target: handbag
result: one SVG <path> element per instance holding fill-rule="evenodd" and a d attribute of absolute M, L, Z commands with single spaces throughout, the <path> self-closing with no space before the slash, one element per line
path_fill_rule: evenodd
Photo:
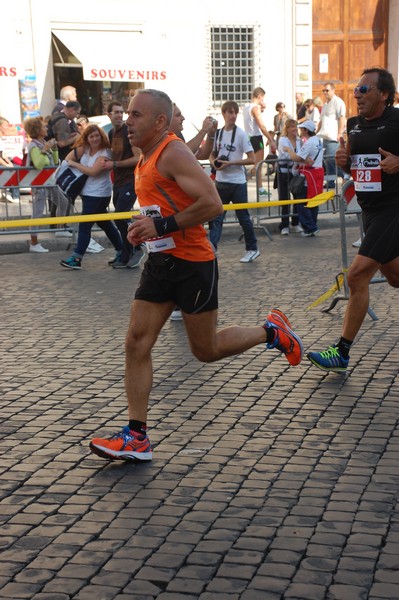
<path fill-rule="evenodd" d="M 305 176 L 297 174 L 293 176 L 289 183 L 289 191 L 294 195 L 299 195 L 303 193 L 305 186 Z"/>
<path fill-rule="evenodd" d="M 72 203 L 81 192 L 88 178 L 88 176 L 77 169 L 69 166 L 65 159 L 63 160 L 56 174 L 56 183 Z"/>

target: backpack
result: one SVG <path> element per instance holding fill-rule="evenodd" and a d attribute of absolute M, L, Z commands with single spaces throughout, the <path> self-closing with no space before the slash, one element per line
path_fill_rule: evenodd
<path fill-rule="evenodd" d="M 47 124 L 47 134 L 45 138 L 46 141 L 55 138 L 55 134 L 53 128 L 54 124 L 59 121 L 59 120 L 64 118 L 67 119 L 66 115 L 62 114 L 54 118 L 49 120 Z"/>

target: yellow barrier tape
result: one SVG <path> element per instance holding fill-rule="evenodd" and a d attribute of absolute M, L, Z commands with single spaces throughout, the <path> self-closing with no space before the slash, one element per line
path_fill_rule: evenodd
<path fill-rule="evenodd" d="M 34 219 L 28 218 L 18 219 L 14 220 L 0 221 L 0 228 L 29 227 L 43 225 L 88 222 L 94 222 L 110 220 L 129 219 L 134 215 L 140 214 L 138 210 L 129 212 L 107 213 L 98 214 L 52 217 L 46 217 Z M 225 210 L 255 209 L 294 204 L 305 203 L 307 207 L 312 208 L 330 200 L 334 196 L 334 192 L 324 192 L 311 199 L 270 201 L 222 205 Z"/>
<path fill-rule="evenodd" d="M 323 294 L 307 307 L 307 310 L 314 308 L 325 301 L 329 299 L 333 294 L 341 289 L 344 283 L 344 275 L 349 269 L 344 269 L 342 273 L 338 274 L 336 278 L 336 282 L 328 291 Z"/>

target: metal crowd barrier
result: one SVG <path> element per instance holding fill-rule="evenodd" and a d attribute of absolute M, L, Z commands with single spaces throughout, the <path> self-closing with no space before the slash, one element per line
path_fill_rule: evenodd
<path fill-rule="evenodd" d="M 278 199 L 278 191 L 274 186 L 275 173 L 279 162 L 287 162 L 277 159 L 266 159 L 257 165 L 253 180 L 255 184 L 255 199 L 257 203 L 262 202 L 263 206 L 258 209 L 252 210 L 252 218 L 255 227 L 264 231 L 271 241 L 272 237 L 266 224 L 281 218 L 281 206 L 275 206 L 274 201 Z M 23 188 L 42 187 L 50 189 L 55 187 L 55 174 L 57 167 L 46 167 L 39 171 L 31 167 L 4 167 L 0 167 L 0 190 L 18 189 L 20 193 Z M 18 203 L 0 202 L 0 220 L 16 219 L 31 216 L 31 205 L 27 202 L 23 202 L 21 192 Z M 263 186 L 268 192 L 267 196 L 260 197 L 256 183 L 259 169 L 266 170 L 262 173 Z M 320 206 L 319 213 L 336 213 L 334 199 Z M 229 210 L 226 224 L 239 224 L 233 210 Z M 209 163 L 203 161 L 202 165 L 205 171 L 210 175 L 211 167 Z M 26 228 L 13 229 L 11 233 L 26 233 Z M 0 228 L 0 235 L 10 233 L 10 228 Z M 264 206 L 264 202 L 268 200 L 272 201 L 270 206 Z M 37 231 L 51 231 L 52 229 L 41 229 Z M 48 211 L 45 216 L 49 215 Z"/>
<path fill-rule="evenodd" d="M 19 219 L 24 216 L 29 217 L 32 211 L 31 206 L 29 201 L 24 202 L 23 198 L 26 195 L 21 193 L 23 190 L 29 193 L 32 188 L 37 187 L 50 189 L 57 187 L 55 183 L 55 174 L 58 167 L 45 167 L 41 170 L 37 170 L 33 167 L 19 166 L 11 167 L 0 167 L 0 192 L 2 192 L 2 199 L 0 202 L 0 220 L 12 220 Z M 0 229 L 0 235 L 10 233 L 26 233 L 26 228 L 10 231 L 7 229 Z M 7 190 L 13 191 L 18 190 L 18 197 L 11 202 L 7 198 Z M 44 228 L 39 231 L 46 231 Z M 32 229 L 31 233 L 36 232 Z"/>

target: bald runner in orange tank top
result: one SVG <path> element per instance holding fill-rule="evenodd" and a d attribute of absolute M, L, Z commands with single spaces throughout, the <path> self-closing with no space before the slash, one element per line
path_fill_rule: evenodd
<path fill-rule="evenodd" d="M 156 166 L 159 157 L 170 142 L 175 141 L 184 144 L 175 134 L 169 133 L 145 163 L 142 156 L 135 171 L 135 187 L 142 213 L 166 217 L 182 211 L 192 204 L 192 199 L 179 187 L 175 181 L 164 177 L 160 174 Z M 162 238 L 163 243 L 156 240 L 147 242 L 149 251 L 160 251 L 171 254 L 179 258 L 195 262 L 211 261 L 216 257 L 208 239 L 203 225 L 197 225 L 186 229 L 179 230 Z M 173 240 L 173 244 L 162 246 L 166 239 Z M 203 168 L 198 164 L 199 169 Z"/>

